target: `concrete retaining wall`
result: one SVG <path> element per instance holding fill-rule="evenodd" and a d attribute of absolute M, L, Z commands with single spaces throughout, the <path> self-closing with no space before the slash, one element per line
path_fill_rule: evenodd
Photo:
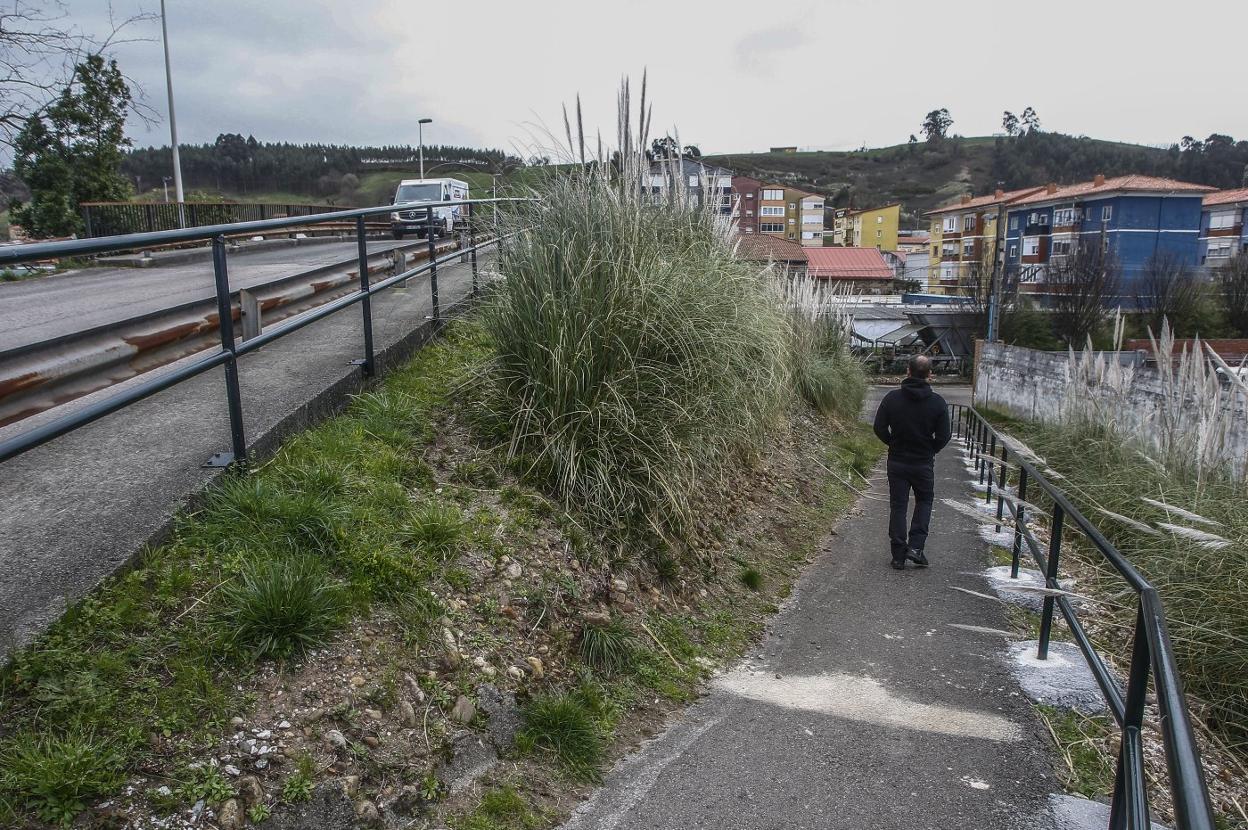
<path fill-rule="evenodd" d="M 1068 355 L 1064 352 L 1046 352 L 994 343 L 979 343 L 974 392 L 976 406 L 988 406 L 1017 417 L 1049 423 L 1062 421 L 1067 394 L 1072 394 Z M 1149 446 L 1157 430 L 1158 412 L 1166 396 L 1161 377 L 1155 369 L 1140 365 L 1142 354 L 1138 352 L 1106 353 L 1135 368 L 1131 384 L 1123 395 L 1093 386 L 1078 390 L 1079 394 L 1103 397 L 1106 410 L 1113 412 L 1114 425 L 1120 434 L 1137 437 Z M 1248 473 L 1248 403 L 1242 393 L 1229 394 L 1227 406 L 1232 408 L 1220 455 L 1240 478 Z M 1200 417 L 1193 405 L 1190 422 L 1195 429 Z"/>

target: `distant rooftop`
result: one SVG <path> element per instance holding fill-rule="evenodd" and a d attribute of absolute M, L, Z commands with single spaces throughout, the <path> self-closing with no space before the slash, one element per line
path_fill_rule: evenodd
<path fill-rule="evenodd" d="M 1129 175 L 1110 178 L 1099 176 L 1092 180 L 1065 186 L 1049 186 L 1032 195 L 1017 200 L 1014 204 L 1020 205 L 1073 199 L 1106 194 L 1134 192 L 1143 193 L 1184 193 L 1194 195 L 1212 192 L 1215 188 L 1166 178 L 1140 175 Z"/>
<path fill-rule="evenodd" d="M 894 274 L 879 250 L 875 248 L 841 247 L 809 247 L 805 249 L 808 261 L 807 275 L 812 277 L 824 279 L 863 280 L 891 280 Z"/>

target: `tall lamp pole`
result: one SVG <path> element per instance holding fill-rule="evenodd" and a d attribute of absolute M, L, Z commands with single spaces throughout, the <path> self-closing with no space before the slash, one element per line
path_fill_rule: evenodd
<path fill-rule="evenodd" d="M 166 75 L 169 119 L 175 190 L 175 198 L 178 205 L 179 222 L 181 227 L 186 227 L 184 211 L 184 194 L 180 163 L 179 147 L 177 135 L 168 37 L 165 7 L 165 0 L 160 0 L 162 35 Z"/>
<path fill-rule="evenodd" d="M 431 118 L 422 118 L 418 120 L 419 161 L 420 169 L 420 178 L 424 179 L 424 165 L 423 142 L 423 124 L 433 123 Z"/>

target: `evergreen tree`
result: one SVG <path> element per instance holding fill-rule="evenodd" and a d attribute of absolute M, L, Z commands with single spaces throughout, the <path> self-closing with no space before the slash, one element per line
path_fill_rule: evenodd
<path fill-rule="evenodd" d="M 122 148 L 130 144 L 124 133 L 125 118 L 131 104 L 131 93 L 115 61 L 107 61 L 99 55 L 91 55 L 77 65 L 70 82 L 45 113 L 29 116 L 15 142 L 15 171 L 31 190 L 30 203 L 14 210 L 14 220 L 36 238 L 71 235 L 81 231 L 80 202 L 124 200 L 131 194 L 129 184 L 121 174 Z"/>

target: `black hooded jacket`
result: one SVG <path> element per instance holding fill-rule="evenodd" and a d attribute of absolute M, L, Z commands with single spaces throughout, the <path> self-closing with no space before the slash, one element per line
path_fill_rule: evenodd
<path fill-rule="evenodd" d="M 885 395 L 876 413 L 873 428 L 877 437 L 889 447 L 889 459 L 905 463 L 931 463 L 938 452 L 946 446 L 951 436 L 950 420 L 946 403 L 940 395 L 935 393 L 926 381 L 908 377 L 902 381 L 901 388 L 893 390 Z"/>

